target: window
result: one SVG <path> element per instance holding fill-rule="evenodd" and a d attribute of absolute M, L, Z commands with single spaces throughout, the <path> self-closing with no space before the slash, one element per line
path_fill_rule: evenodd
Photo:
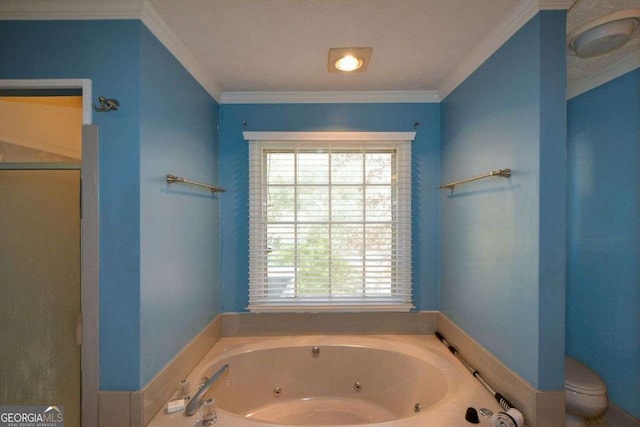
<path fill-rule="evenodd" d="M 321 311 L 410 310 L 411 306 L 411 142 L 414 133 L 263 133 L 245 132 L 245 138 L 250 140 L 249 160 L 250 164 L 250 266 L 249 307 L 250 311 Z"/>

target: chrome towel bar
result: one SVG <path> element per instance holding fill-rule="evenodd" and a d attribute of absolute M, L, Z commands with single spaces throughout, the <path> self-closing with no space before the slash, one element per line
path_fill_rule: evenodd
<path fill-rule="evenodd" d="M 213 193 L 220 192 L 224 192 L 226 191 L 222 188 L 202 183 L 185 178 L 172 175 L 173 174 L 169 174 L 165 177 L 168 184 L 176 183 L 184 183 L 202 187 L 208 189 Z"/>
<path fill-rule="evenodd" d="M 454 190 L 455 186 L 461 184 L 481 179 L 489 177 L 496 176 L 507 178 L 511 177 L 511 169 L 507 168 L 508 169 L 502 169 L 493 171 L 486 174 L 476 176 L 456 181 L 445 184 L 440 185 L 439 189 L 447 189 Z"/>

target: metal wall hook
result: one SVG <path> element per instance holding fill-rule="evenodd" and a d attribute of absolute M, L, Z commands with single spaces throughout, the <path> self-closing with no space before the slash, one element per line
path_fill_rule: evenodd
<path fill-rule="evenodd" d="M 98 99 L 100 106 L 99 108 L 94 102 L 93 107 L 96 112 L 104 112 L 117 111 L 120 106 L 119 102 L 115 99 L 107 99 L 103 96 L 99 96 Z"/>

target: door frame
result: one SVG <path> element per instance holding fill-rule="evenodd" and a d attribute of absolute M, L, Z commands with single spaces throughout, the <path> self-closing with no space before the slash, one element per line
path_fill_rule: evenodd
<path fill-rule="evenodd" d="M 81 357 L 81 394 L 80 398 L 81 414 L 81 426 L 86 427 L 97 427 L 98 423 L 99 359 L 99 298 L 100 252 L 99 189 L 99 150 L 98 127 L 92 124 L 92 81 L 88 79 L 0 79 L 0 89 L 82 89 L 82 149 L 81 172 L 81 261 L 80 265 L 81 283 L 82 336 Z"/>

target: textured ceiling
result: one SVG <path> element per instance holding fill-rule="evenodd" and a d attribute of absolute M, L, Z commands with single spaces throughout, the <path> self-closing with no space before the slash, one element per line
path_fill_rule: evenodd
<path fill-rule="evenodd" d="M 568 83 L 584 81 L 600 73 L 604 69 L 613 64 L 617 63 L 634 54 L 640 53 L 640 36 L 636 36 L 631 41 L 621 48 L 617 50 L 595 58 L 580 58 L 573 56 L 568 56 L 567 63 Z M 567 17 L 567 34 L 571 33 L 575 28 L 596 19 L 614 12 L 630 9 L 640 8 L 640 0 L 578 0 L 569 10 Z"/>
<path fill-rule="evenodd" d="M 496 27 L 520 0 L 231 0 L 151 0 L 154 7 L 216 80 L 223 91 L 357 91 L 436 90 L 447 76 L 454 71 L 492 29 Z M 373 55 L 366 73 L 346 74 L 327 72 L 327 55 L 330 47 L 373 47 Z"/>

